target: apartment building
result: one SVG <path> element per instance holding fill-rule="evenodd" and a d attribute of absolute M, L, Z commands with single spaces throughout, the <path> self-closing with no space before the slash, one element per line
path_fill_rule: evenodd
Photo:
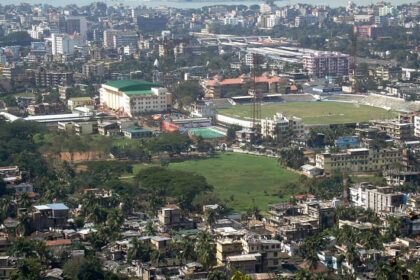
<path fill-rule="evenodd" d="M 105 71 L 104 62 L 98 61 L 92 61 L 83 65 L 82 70 L 82 72 L 83 76 L 87 78 L 92 77 L 103 77 L 105 73 Z"/>
<path fill-rule="evenodd" d="M 127 113 L 129 116 L 133 116 L 150 112 L 162 112 L 166 111 L 171 102 L 171 95 L 162 85 L 140 80 L 117 80 L 102 84 L 100 91 L 100 104 L 103 106 L 119 112 Z"/>
<path fill-rule="evenodd" d="M 363 148 L 358 148 L 356 149 L 349 149 L 345 152 L 333 153 L 326 152 L 321 154 L 316 154 L 316 166 L 321 169 L 323 169 L 325 174 L 331 174 L 336 172 L 341 173 L 345 172 L 350 173 L 370 172 L 374 172 L 389 169 L 395 164 L 401 161 L 402 155 L 401 150 L 395 149 L 386 149 L 378 150 Z"/>
<path fill-rule="evenodd" d="M 48 204 L 35 206 L 34 205 L 32 214 L 33 224 L 34 228 L 38 231 L 42 231 L 43 229 L 56 228 L 62 228 L 67 222 L 69 214 L 69 208 L 65 205 L 61 203 L 56 203 L 52 204 Z"/>
<path fill-rule="evenodd" d="M 375 122 L 375 125 L 379 130 L 384 132 L 393 139 L 401 141 L 408 140 L 412 139 L 414 134 L 414 125 L 411 123 L 403 123 L 397 120 L 392 120 L 394 121 L 381 121 Z"/>
<path fill-rule="evenodd" d="M 232 256 L 238 255 L 242 254 L 243 250 L 242 243 L 240 240 L 235 240 L 231 238 L 221 238 L 217 240 L 216 245 L 216 255 L 217 263 L 218 265 L 222 265 L 226 264 L 227 257 Z"/>
<path fill-rule="evenodd" d="M 47 70 L 42 68 L 34 72 L 35 83 L 36 87 L 53 87 L 64 86 L 73 84 L 73 73 L 71 72 L 55 72 Z"/>
<path fill-rule="evenodd" d="M 271 118 L 261 119 L 261 133 L 263 137 L 267 137 L 276 138 L 276 131 L 286 132 L 288 129 L 292 130 L 294 134 L 298 137 L 302 137 L 305 135 L 304 126 L 302 119 L 294 116 L 288 117 L 279 112 Z"/>
<path fill-rule="evenodd" d="M 420 138 L 420 115 L 418 116 L 414 116 L 414 135 L 415 137 Z"/>
<path fill-rule="evenodd" d="M 249 236 L 242 239 L 243 247 L 245 254 L 261 254 L 261 270 L 265 272 L 270 271 L 274 271 L 278 270 L 281 266 L 281 242 L 277 240 L 269 239 L 262 239 L 256 238 Z"/>
<path fill-rule="evenodd" d="M 376 212 L 386 211 L 384 212 L 393 212 L 404 203 L 404 195 L 398 192 L 394 192 L 392 187 L 378 187 L 375 189 L 366 189 L 366 208 L 370 208 Z"/>
<path fill-rule="evenodd" d="M 75 48 L 74 40 L 69 37 L 68 35 L 64 34 L 52 34 L 51 38 L 52 48 L 52 53 L 53 55 L 62 54 L 70 54 L 74 52 Z"/>
<path fill-rule="evenodd" d="M 336 52 L 316 52 L 303 55 L 303 60 L 304 68 L 308 71 L 309 75 L 315 76 L 319 78 L 323 78 L 327 76 L 347 76 L 349 73 L 349 55 Z"/>

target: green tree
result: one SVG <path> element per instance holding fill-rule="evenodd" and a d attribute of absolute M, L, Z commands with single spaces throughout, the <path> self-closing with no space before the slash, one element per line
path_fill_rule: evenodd
<path fill-rule="evenodd" d="M 13 272 L 10 276 L 10 280 L 40 280 L 44 279 L 44 275 L 42 272 L 42 266 L 40 262 L 35 258 L 27 258 L 23 259 L 18 262 L 17 270 Z"/>
<path fill-rule="evenodd" d="M 195 247 L 195 251 L 197 255 L 197 260 L 204 266 L 206 270 L 210 269 L 216 262 L 215 251 L 216 249 L 213 240 L 212 236 L 208 232 L 204 231 L 202 231 L 198 234 L 197 241 Z"/>

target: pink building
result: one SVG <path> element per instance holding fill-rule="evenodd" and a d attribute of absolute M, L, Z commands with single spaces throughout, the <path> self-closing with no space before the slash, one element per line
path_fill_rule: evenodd
<path fill-rule="evenodd" d="M 308 72 L 311 75 L 321 78 L 328 76 L 347 76 L 349 73 L 349 55 L 336 52 L 316 52 L 304 55 L 303 60 L 304 67 Z"/>

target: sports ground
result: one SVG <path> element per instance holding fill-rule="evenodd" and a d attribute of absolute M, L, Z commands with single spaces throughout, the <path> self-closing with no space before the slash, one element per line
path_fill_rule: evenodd
<path fill-rule="evenodd" d="M 205 177 L 209 184 L 213 185 L 214 191 L 227 207 L 229 212 L 244 212 L 254 204 L 261 210 L 267 210 L 268 204 L 288 200 L 293 193 L 299 191 L 286 186 L 290 183 L 298 181 L 299 175 L 288 170 L 277 164 L 277 160 L 274 158 L 236 153 L 219 153 L 213 158 L 196 160 L 192 160 L 176 163 L 170 163 L 169 168 L 197 173 Z"/>
<path fill-rule="evenodd" d="M 364 122 L 375 119 L 389 119 L 395 117 L 396 113 L 392 111 L 388 111 L 384 109 L 370 106 L 351 103 L 326 101 L 322 102 L 294 102 L 267 104 L 261 105 L 261 117 L 264 118 L 271 117 L 277 112 L 281 112 L 288 116 L 296 116 L 302 118 L 304 123 L 309 125 L 322 124 L 340 124 Z M 228 108 L 218 109 L 218 113 L 237 118 L 247 120 L 251 120 L 252 105 L 237 105 Z"/>

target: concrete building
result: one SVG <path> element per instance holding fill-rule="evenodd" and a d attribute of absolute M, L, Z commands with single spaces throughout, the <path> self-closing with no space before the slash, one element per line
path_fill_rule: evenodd
<path fill-rule="evenodd" d="M 166 111 L 171 102 L 171 95 L 162 85 L 140 80 L 116 80 L 103 84 L 100 90 L 100 101 L 101 105 L 116 111 L 127 114 L 131 116 L 137 115 L 150 112 L 162 112 Z"/>
<path fill-rule="evenodd" d="M 349 55 L 336 52 L 316 52 L 303 55 L 303 61 L 304 67 L 308 72 L 311 75 L 315 76 L 319 78 L 323 78 L 327 76 L 347 76 L 349 73 Z"/>
<path fill-rule="evenodd" d="M 375 122 L 375 125 L 379 130 L 384 132 L 393 139 L 401 141 L 408 140 L 412 139 L 414 134 L 414 127 L 412 123 L 404 123 L 397 121 L 399 120 L 396 120 L 392 121 L 381 121 Z"/>
<path fill-rule="evenodd" d="M 212 98 L 223 97 L 235 95 L 249 95 L 248 91 L 251 87 L 252 81 L 251 77 L 244 74 L 237 78 L 225 79 L 217 74 L 213 80 L 208 81 L 205 85 L 206 89 L 206 98 Z M 256 87 L 256 91 L 260 93 L 280 93 L 282 86 L 284 82 L 279 76 L 272 76 L 265 72 L 262 76 L 255 78 Z"/>
<path fill-rule="evenodd" d="M 224 24 L 227 25 L 238 25 L 239 21 L 238 23 L 238 18 L 236 17 L 225 17 L 224 20 Z"/>
<path fill-rule="evenodd" d="M 290 129 L 298 137 L 303 137 L 305 134 L 304 129 L 304 125 L 302 119 L 297 117 L 291 116 L 293 117 L 288 117 L 278 112 L 271 118 L 261 119 L 261 133 L 263 137 L 267 137 L 276 138 L 276 130 L 283 132 L 285 132 Z"/>
<path fill-rule="evenodd" d="M 71 111 L 78 107 L 88 107 L 93 108 L 94 104 L 94 100 L 92 98 L 88 97 L 73 97 L 68 100 L 68 107 Z"/>
<path fill-rule="evenodd" d="M 318 22 L 318 18 L 316 16 L 310 15 L 300 15 L 295 18 L 295 27 L 298 27 L 306 25 L 312 25 Z"/>
<path fill-rule="evenodd" d="M 122 31 L 115 30 L 109 29 L 111 30 L 105 30 L 103 33 L 103 37 L 104 47 L 107 48 L 114 48 L 114 36 L 119 34 L 118 33 Z"/>
<path fill-rule="evenodd" d="M 217 240 L 216 245 L 216 254 L 217 264 L 220 265 L 225 265 L 228 257 L 242 254 L 243 249 L 242 247 L 242 243 L 240 240 L 236 240 L 229 238 L 221 238 Z"/>
<path fill-rule="evenodd" d="M 83 65 L 82 70 L 82 72 L 83 76 L 87 78 L 92 77 L 103 77 L 105 73 L 105 71 L 104 62 L 98 61 L 92 61 Z"/>
<path fill-rule="evenodd" d="M 386 211 L 384 212 L 394 212 L 396 208 L 397 208 L 403 205 L 404 195 L 400 193 L 393 192 L 393 187 L 378 187 L 375 189 L 366 189 L 366 208 L 370 208 L 376 212 Z"/>
<path fill-rule="evenodd" d="M 124 136 L 131 139 L 144 138 L 153 137 L 155 133 L 154 132 L 153 130 L 148 129 L 144 127 L 133 126 L 122 130 Z"/>
<path fill-rule="evenodd" d="M 74 52 L 75 48 L 74 40 L 71 39 L 68 35 L 62 34 L 52 34 L 51 40 L 52 46 L 52 53 L 53 55 L 62 54 L 70 54 Z"/>
<path fill-rule="evenodd" d="M 66 23 L 66 29 L 68 34 L 72 34 L 77 33 L 84 37 L 86 37 L 87 29 L 87 22 L 86 18 L 82 17 L 70 16 L 71 17 L 67 17 L 65 21 Z"/>
<path fill-rule="evenodd" d="M 335 153 L 322 153 L 316 155 L 316 166 L 324 170 L 324 173 L 329 174 L 337 172 L 341 173 L 344 172 L 350 173 L 373 172 L 384 170 L 391 168 L 393 164 L 400 162 L 402 157 L 402 152 L 397 149 L 388 149 L 376 150 L 364 148 L 358 148 L 356 149 L 349 149 L 345 152 Z"/>
<path fill-rule="evenodd" d="M 137 46 L 139 38 L 139 34 L 138 36 L 137 32 L 119 32 L 116 34 L 114 34 L 113 39 L 113 47 L 116 48 L 128 46 Z"/>
<path fill-rule="evenodd" d="M 420 115 L 418 116 L 414 116 L 414 136 L 420 138 Z"/>
<path fill-rule="evenodd" d="M 67 222 L 69 214 L 69 208 L 65 205 L 61 203 L 53 203 L 55 204 L 50 204 L 34 206 L 32 214 L 33 224 L 34 228 L 38 231 L 41 231 L 45 229 L 54 228 L 62 228 Z"/>
<path fill-rule="evenodd" d="M 257 253 L 253 254 L 247 254 L 232 256 L 227 257 L 227 268 L 230 269 L 234 270 L 238 270 L 247 274 L 261 272 L 261 254 Z"/>
<path fill-rule="evenodd" d="M 363 182 L 349 188 L 348 195 L 349 193 L 349 199 L 352 205 L 356 207 L 361 207 L 366 208 L 367 203 L 366 194 L 366 190 L 368 189 L 372 189 L 375 187 L 367 182 Z"/>
<path fill-rule="evenodd" d="M 73 73 L 71 72 L 55 72 L 47 70 L 43 68 L 39 69 L 34 72 L 35 83 L 36 87 L 52 87 L 65 86 L 73 84 Z"/>

